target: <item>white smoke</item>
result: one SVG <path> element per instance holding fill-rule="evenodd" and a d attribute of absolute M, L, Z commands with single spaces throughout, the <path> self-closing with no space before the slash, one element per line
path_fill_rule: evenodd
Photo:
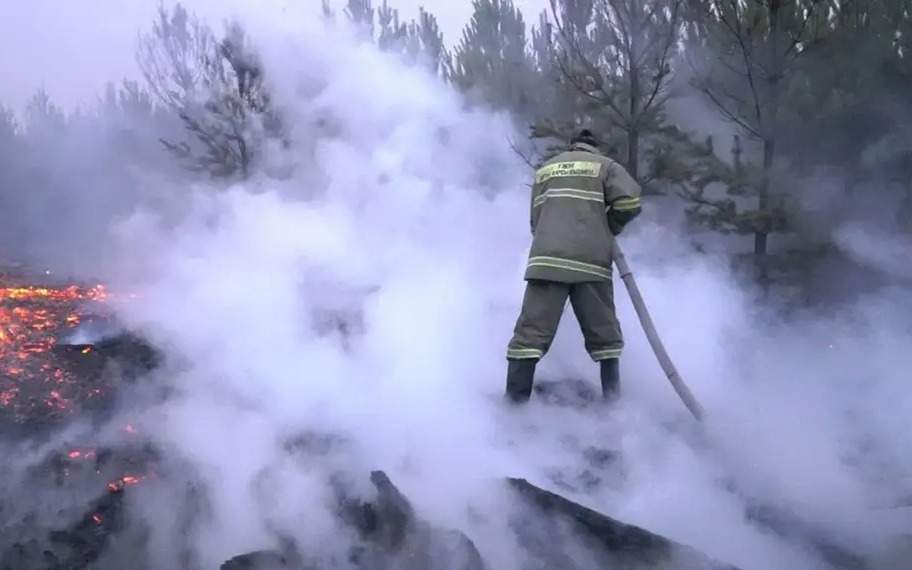
<path fill-rule="evenodd" d="M 868 224 L 858 223 L 849 223 L 840 227 L 834 234 L 836 244 L 861 266 L 892 277 L 900 278 L 907 281 L 912 278 L 912 268 L 907 262 L 909 256 L 912 251 L 912 241 L 903 238 L 880 227 L 872 227 Z"/>
<path fill-rule="evenodd" d="M 228 189 L 190 188 L 182 211 L 140 210 L 115 230 L 124 253 L 119 285 L 140 294 L 119 307 L 122 318 L 170 355 L 160 379 L 171 391 L 135 423 L 206 488 L 206 516 L 184 537 L 204 568 L 246 551 L 273 547 L 276 529 L 312 548 L 345 542 L 329 510 L 328 480 L 337 470 L 358 476 L 384 468 L 432 522 L 466 531 L 495 568 L 518 568 L 519 555 L 506 527 L 504 497 L 494 491 L 502 476 L 523 477 L 560 491 L 600 511 L 668 536 L 742 568 L 826 569 L 818 554 L 747 519 L 745 496 L 787 508 L 819 525 L 834 542 L 877 552 L 897 531 L 870 515 L 870 503 L 894 500 L 902 474 L 911 470 L 905 420 L 912 411 L 912 397 L 902 389 L 909 363 L 907 324 L 888 312 L 898 299 L 868 299 L 849 315 L 786 315 L 777 323 L 753 309 L 719 260 L 690 255 L 675 229 L 660 227 L 646 212 L 622 240 L 672 355 L 711 415 L 705 432 L 693 425 L 658 369 L 618 281 L 616 293 L 628 347 L 622 366 L 625 401 L 617 410 L 560 408 L 534 401 L 522 411 L 502 407 L 506 346 L 521 302 L 523 266 L 528 242 L 528 170 L 507 145 L 514 134 L 506 117 L 467 108 L 451 89 L 317 19 L 285 15 L 279 23 L 261 14 L 249 19 L 282 106 L 291 118 L 296 145 L 276 162 L 295 165 L 296 177 L 285 182 L 261 181 Z M 177 567 L 183 481 L 170 480 L 141 489 L 137 514 L 152 522 L 152 545 L 160 567 Z M 541 365 L 539 379 L 598 378 L 569 311 L 552 351 Z M 588 492 L 581 483 L 588 448 L 616 450 L 623 456 L 614 477 Z M 348 442 L 321 461 L 288 450 L 287 442 L 313 433 L 334 435 Z"/>

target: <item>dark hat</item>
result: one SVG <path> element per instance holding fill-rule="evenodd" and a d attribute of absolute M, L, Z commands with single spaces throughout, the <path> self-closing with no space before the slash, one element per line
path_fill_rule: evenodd
<path fill-rule="evenodd" d="M 582 143 L 597 147 L 599 143 L 597 139 L 593 133 L 588 129 L 581 129 L 571 140 L 571 144 Z"/>

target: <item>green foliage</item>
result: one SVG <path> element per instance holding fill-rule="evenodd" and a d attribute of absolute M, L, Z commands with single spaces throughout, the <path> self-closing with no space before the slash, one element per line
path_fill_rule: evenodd
<path fill-rule="evenodd" d="M 557 131 L 567 136 L 567 130 L 585 124 L 615 145 L 621 145 L 622 161 L 633 176 L 644 183 L 652 182 L 655 174 L 649 164 L 641 170 L 641 162 L 653 153 L 665 123 L 664 111 L 673 75 L 672 65 L 677 55 L 677 47 L 683 23 L 683 0 L 551 0 L 552 25 L 542 24 L 534 42 L 540 62 L 548 55 L 547 70 L 554 74 L 559 94 L 573 102 L 572 110 L 561 109 L 559 122 L 546 121 L 536 126 L 535 135 Z"/>
<path fill-rule="evenodd" d="M 832 19 L 838 6 L 822 0 L 746 0 L 739 2 L 724 0 L 693 0 L 690 5 L 688 58 L 694 74 L 692 83 L 727 121 L 731 122 L 748 137 L 761 143 L 760 174 L 748 178 L 744 184 L 730 185 L 722 197 L 707 198 L 704 189 L 696 187 L 684 194 L 698 201 L 692 209 L 695 219 L 713 228 L 724 226 L 753 229 L 755 255 L 759 258 L 767 255 L 768 235 L 788 227 L 780 218 L 785 194 L 781 176 L 780 160 L 784 118 L 789 114 L 789 95 L 795 87 L 800 64 L 821 47 L 832 30 Z M 754 208 L 741 213 L 733 206 L 735 193 L 757 199 Z M 703 215 L 705 207 L 715 209 L 712 216 Z M 741 222 L 745 217 L 751 221 L 746 226 Z"/>
<path fill-rule="evenodd" d="M 694 71 L 693 85 L 711 101 L 725 118 L 739 126 L 747 135 L 759 140 L 771 140 L 777 138 L 783 93 L 788 90 L 798 63 L 802 57 L 818 48 L 831 29 L 829 3 L 816 0 L 746 0 L 742 3 L 723 0 L 704 0 L 691 3 L 692 40 L 688 47 L 689 61 Z"/>
<path fill-rule="evenodd" d="M 436 17 L 422 9 L 415 20 L 405 21 L 391 0 L 340 0 L 339 14 L 359 28 L 366 39 L 445 78 L 474 102 L 510 112 L 529 129 L 532 152 L 526 159 L 532 167 L 563 149 L 574 132 L 584 126 L 597 132 L 604 151 L 626 165 L 643 185 L 645 194 L 670 193 L 681 198 L 694 224 L 720 233 L 755 237 L 755 253 L 767 254 L 766 235 L 801 231 L 803 194 L 822 169 L 844 181 L 846 196 L 862 189 L 870 196 L 902 188 L 910 196 L 896 214 L 912 224 L 912 96 L 912 0 L 553 0 L 531 28 L 513 0 L 473 0 L 473 14 L 451 54 L 446 51 Z M 668 101 L 677 96 L 699 97 L 740 134 L 713 141 L 681 129 L 669 115 Z M 170 41 L 190 55 L 211 45 L 192 18 L 174 11 Z M 336 17 L 329 0 L 323 0 L 324 14 Z"/>
<path fill-rule="evenodd" d="M 424 64 L 435 75 L 443 73 L 443 67 L 448 56 L 444 43 L 443 35 L 435 16 L 422 8 L 419 11 L 419 17 L 417 21 L 412 21 L 407 25 L 404 46 L 405 51 L 410 60 Z"/>
<path fill-rule="evenodd" d="M 802 167 L 806 171 L 825 165 L 837 165 L 857 178 L 886 175 L 899 165 L 893 161 L 902 149 L 902 140 L 910 140 L 905 121 L 896 121 L 897 116 L 909 116 L 912 111 L 912 99 L 895 95 L 912 90 L 912 67 L 903 49 L 912 30 L 908 16 L 911 2 L 880 0 L 872 2 L 850 2 L 834 19 L 826 48 L 816 51 L 798 72 L 787 97 L 790 120 L 786 120 L 783 152 L 789 155 L 802 154 Z M 883 152 L 870 152 L 876 146 L 883 146 Z M 902 168 L 891 177 L 903 175 Z M 800 124 L 802 128 L 788 128 Z"/>
<path fill-rule="evenodd" d="M 170 12 L 161 6 L 151 32 L 141 35 L 137 56 L 138 63 L 150 90 L 159 102 L 178 116 L 191 136 L 193 141 L 162 139 L 161 143 L 189 169 L 217 178 L 248 178 L 262 158 L 268 139 L 283 139 L 282 126 L 278 112 L 274 107 L 259 57 L 241 25 L 236 22 L 230 24 L 220 38 L 206 25 L 178 4 Z"/>
<path fill-rule="evenodd" d="M 674 127 L 667 127 L 664 131 L 665 137 L 655 159 L 655 167 L 659 176 L 671 185 L 687 205 L 687 212 L 693 222 L 700 226 L 724 234 L 749 235 L 772 228 L 776 232 L 788 231 L 791 222 L 785 196 L 781 197 L 762 211 L 755 207 L 756 190 L 764 176 L 763 167 L 753 163 L 745 163 L 742 139 L 738 136 L 733 137 L 731 153 L 733 157 L 733 164 L 722 160 L 715 151 L 713 138 L 708 138 L 702 142 L 694 140 L 690 134 L 684 133 Z"/>
<path fill-rule="evenodd" d="M 473 0 L 473 15 L 451 57 L 447 63 L 447 77 L 457 88 L 496 108 L 510 110 L 517 116 L 526 120 L 533 115 L 538 104 L 538 95 L 541 88 L 526 34 L 526 24 L 520 11 L 511 0 Z"/>
<path fill-rule="evenodd" d="M 447 54 L 442 34 L 435 16 L 423 8 L 419 9 L 418 19 L 405 22 L 400 19 L 400 13 L 385 0 L 376 9 L 370 0 L 348 0 L 344 13 L 349 22 L 358 28 L 365 38 L 375 43 L 381 50 L 399 55 L 406 61 L 412 64 L 420 64 L 436 75 L 442 73 Z M 328 0 L 323 0 L 323 13 L 326 18 L 333 19 L 336 15 Z"/>
<path fill-rule="evenodd" d="M 26 106 L 25 113 L 25 132 L 30 139 L 45 139 L 54 137 L 62 133 L 66 126 L 66 118 L 62 110 L 52 102 L 47 92 L 42 87 L 31 97 Z"/>
<path fill-rule="evenodd" d="M 2 105 L 0 105 L 0 142 L 13 141 L 17 135 L 18 131 L 18 124 L 15 118 L 13 111 Z"/>
<path fill-rule="evenodd" d="M 365 40 L 448 81 L 471 102 L 510 112 L 530 134 L 527 162 L 534 167 L 565 147 L 573 133 L 583 126 L 597 132 L 606 153 L 628 166 L 648 194 L 666 193 L 680 198 L 696 227 L 738 236 L 754 236 L 758 258 L 767 254 L 767 235 L 798 234 L 814 213 L 803 209 L 821 173 L 836 181 L 825 205 L 850 218 L 860 205 L 898 227 L 912 230 L 912 0 L 553 0 L 531 27 L 513 0 L 473 0 L 473 14 L 450 54 L 435 16 L 422 8 L 414 20 L 403 19 L 393 0 L 334 0 L 322 0 L 326 18 L 344 18 L 359 29 Z M 141 36 L 138 56 L 146 85 L 126 82 L 109 88 L 93 112 L 65 116 L 42 90 L 34 95 L 19 124 L 11 112 L 0 107 L 0 137 L 5 165 L 18 165 L 20 154 L 66 137 L 67 130 L 97 128 L 100 116 L 109 135 L 141 154 L 133 125 L 177 123 L 186 138 L 170 130 L 161 143 L 187 167 L 218 178 L 245 178 L 259 167 L 268 140 L 284 141 L 284 130 L 256 49 L 238 23 L 218 34 L 179 5 L 160 10 L 149 32 Z M 685 132 L 670 113 L 670 101 L 679 96 L 699 100 L 738 135 L 711 140 L 699 132 Z M 806 251 L 826 248 L 807 239 Z M 785 248 L 777 244 L 769 250 L 780 255 Z"/>

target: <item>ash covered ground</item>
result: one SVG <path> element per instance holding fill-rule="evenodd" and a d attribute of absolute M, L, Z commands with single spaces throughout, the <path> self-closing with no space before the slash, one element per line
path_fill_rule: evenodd
<path fill-rule="evenodd" d="M 158 447 L 129 421 L 131 409 L 118 406 L 131 391 L 156 392 L 154 372 L 162 357 L 156 349 L 118 327 L 108 306 L 112 294 L 102 285 L 86 286 L 42 282 L 10 272 L 0 277 L 0 379 L 3 387 L 0 446 L 15 457 L 4 466 L 0 500 L 0 569 L 157 568 L 149 529 L 139 513 L 131 511 L 131 498 L 142 486 L 153 487 L 163 479 L 179 479 L 185 484 L 181 512 L 184 532 L 192 529 L 195 520 L 206 517 L 204 483 L 177 471 L 176 462 L 164 459 Z M 339 552 L 305 552 L 292 535 L 275 534 L 276 549 L 240 553 L 220 566 L 225 569 L 334 568 L 466 569 L 479 570 L 492 567 L 470 537 L 462 531 L 437 527 L 426 521 L 384 472 L 375 470 L 368 477 L 375 491 L 369 500 L 350 491 L 352 473 L 335 473 L 334 513 L 351 534 L 349 547 Z M 504 478 L 504 486 L 525 512 L 511 522 L 510 531 L 541 568 L 583 568 L 590 564 L 622 564 L 626 568 L 732 568 L 661 536 L 611 518 L 518 478 Z M 605 478 L 617 476 L 616 452 L 590 447 L 584 453 L 590 466 L 572 481 L 557 473 L 553 483 L 567 489 L 599 487 Z M 349 443 L 334 434 L 303 433 L 284 442 L 287 453 L 313 461 L 328 461 Z M 540 388 L 537 395 L 559 406 L 583 407 L 596 404 L 595 392 L 584 384 Z M 203 568 L 188 539 L 181 552 L 173 553 L 181 568 Z"/>
<path fill-rule="evenodd" d="M 82 568 L 98 557 L 107 534 L 122 523 L 121 498 L 125 490 L 149 476 L 154 455 L 130 423 L 122 424 L 124 441 L 116 446 L 102 447 L 93 428 L 110 420 L 119 392 L 154 366 L 155 354 L 149 347 L 123 334 L 105 338 L 104 331 L 111 329 L 112 315 L 105 305 L 110 296 L 102 285 L 63 284 L 46 276 L 25 275 L 20 269 L 4 268 L 0 277 L 0 441 L 9 458 L 3 468 L 2 528 L 3 568 Z M 78 434 L 63 435 L 77 423 L 87 426 Z"/>
<path fill-rule="evenodd" d="M 109 304 L 116 295 L 102 286 L 63 285 L 5 274 L 0 289 L 0 333 L 3 365 L 2 446 L 12 459 L 4 465 L 0 501 L 0 569 L 207 568 L 193 537 L 194 530 L 213 521 L 206 477 L 194 477 L 195 460 L 178 456 L 138 428 L 130 417 L 142 417 L 145 406 L 161 405 L 173 388 L 162 385 L 156 369 L 166 360 L 160 350 L 117 324 Z M 499 492 L 503 512 L 475 512 L 477 519 L 503 516 L 504 521 L 480 523 L 503 534 L 497 537 L 479 536 L 476 521 L 461 530 L 430 521 L 383 470 L 351 471 L 358 445 L 344 434 L 318 431 L 287 431 L 280 445 L 293 461 L 338 466 L 323 472 L 325 487 L 311 498 L 297 496 L 296 500 L 332 514 L 334 545 L 314 545 L 303 536 L 277 527 L 271 530 L 267 548 L 239 552 L 218 567 L 225 569 L 340 568 L 387 569 L 481 569 L 502 567 L 484 550 L 499 543 L 510 544 L 515 568 L 626 568 L 737 569 L 686 544 L 606 515 L 560 494 L 581 497 L 623 487 L 630 474 L 621 450 L 563 431 L 559 443 L 574 459 L 569 467 L 551 466 L 538 486 L 521 477 L 504 477 Z M 744 505 L 744 518 L 757 528 L 801 548 L 824 569 L 902 568 L 901 553 L 875 563 L 862 551 L 838 542 L 822 525 L 785 506 L 765 503 L 763 498 L 739 495 Z M 600 402 L 594 383 L 566 380 L 539 382 L 536 392 L 540 413 L 550 408 L 564 415 L 617 414 Z M 170 539 L 163 547 L 153 517 L 147 519 L 149 500 L 166 504 L 176 525 Z M 548 439 L 540 423 L 518 416 L 525 427 L 513 434 Z M 739 482 L 732 477 L 725 485 L 737 495 Z M 269 485 L 270 474 L 264 469 L 257 484 Z M 517 414 L 505 406 L 499 414 Z M 137 296 L 124 293 L 126 303 Z"/>

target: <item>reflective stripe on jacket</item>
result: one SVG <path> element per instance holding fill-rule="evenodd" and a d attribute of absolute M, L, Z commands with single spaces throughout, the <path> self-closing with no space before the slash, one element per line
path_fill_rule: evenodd
<path fill-rule="evenodd" d="M 536 173 L 531 199 L 531 224 L 533 240 L 525 278 L 571 283 L 607 280 L 611 278 L 614 237 L 627 223 L 640 212 L 640 187 L 620 164 L 603 155 L 592 146 L 579 143 L 545 163 Z"/>

